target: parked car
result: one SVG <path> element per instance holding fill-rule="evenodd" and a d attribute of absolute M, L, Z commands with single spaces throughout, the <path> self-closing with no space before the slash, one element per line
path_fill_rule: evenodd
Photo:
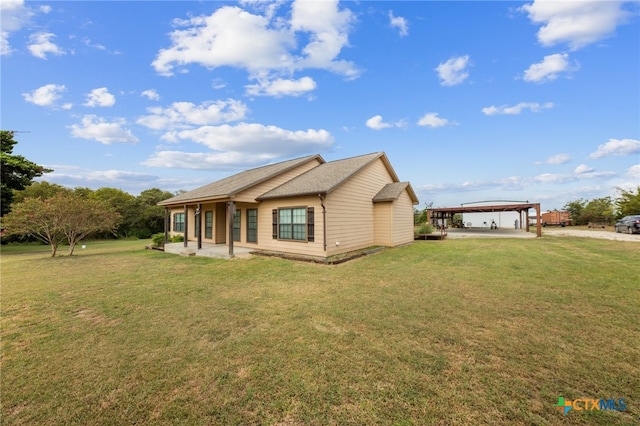
<path fill-rule="evenodd" d="M 630 234 L 636 233 L 640 233 L 640 215 L 633 215 L 624 217 L 618 221 L 615 225 L 615 231 L 619 233 L 622 232 L 626 232 Z"/>

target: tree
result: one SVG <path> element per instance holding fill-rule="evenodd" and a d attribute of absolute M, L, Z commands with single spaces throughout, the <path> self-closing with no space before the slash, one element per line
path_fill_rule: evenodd
<path fill-rule="evenodd" d="M 640 185 L 635 189 L 635 193 L 631 190 L 625 190 L 621 188 L 617 188 L 620 193 L 615 202 L 617 213 L 618 218 L 631 215 L 636 215 L 640 214 Z"/>
<path fill-rule="evenodd" d="M 53 171 L 36 164 L 19 155 L 12 155 L 14 146 L 18 143 L 13 139 L 15 131 L 0 130 L 0 171 L 1 175 L 0 180 L 1 196 L 0 215 L 3 216 L 11 210 L 11 204 L 13 200 L 13 190 L 22 190 L 29 186 L 34 178 L 41 176 L 45 173 Z"/>
<path fill-rule="evenodd" d="M 583 218 L 583 212 L 587 203 L 584 199 L 579 199 L 577 200 L 571 201 L 564 205 L 564 210 L 568 211 L 573 225 L 584 225 L 589 222 Z"/>
<path fill-rule="evenodd" d="M 141 192 L 137 199 L 139 204 L 140 214 L 139 228 L 149 231 L 149 235 L 162 232 L 164 228 L 164 207 L 156 205 L 159 202 L 175 196 L 170 192 L 161 190 L 157 188 L 152 188 Z"/>
<path fill-rule="evenodd" d="M 15 235 L 26 235 L 31 236 L 51 246 L 51 257 L 55 256 L 59 245 L 66 240 L 69 245 L 69 255 L 71 256 L 77 243 L 87 236 L 95 232 L 115 230 L 120 220 L 120 215 L 102 201 L 86 198 L 74 193 L 59 192 L 49 199 L 27 198 L 21 202 L 16 204 L 12 212 L 3 217 L 2 224 L 8 234 Z"/>
<path fill-rule="evenodd" d="M 582 213 L 582 219 L 586 221 L 586 223 L 592 222 L 601 223 L 606 223 L 608 224 L 612 222 L 614 215 L 614 206 L 611 197 L 604 197 L 598 198 L 592 200 L 587 203 Z"/>
<path fill-rule="evenodd" d="M 30 236 L 50 246 L 51 248 L 51 257 L 55 256 L 59 245 L 66 239 L 62 229 L 61 217 L 57 213 L 53 205 L 46 200 L 42 200 L 38 198 L 27 198 L 24 200 L 15 204 L 12 212 L 2 217 L 2 225 L 7 235 L 15 235 Z"/>
<path fill-rule="evenodd" d="M 122 219 L 115 233 L 121 236 L 128 236 L 131 231 L 136 228 L 139 220 L 140 212 L 135 196 L 119 189 L 107 187 L 103 187 L 92 192 L 89 197 L 95 200 L 98 200 L 109 206 L 121 215 Z"/>
<path fill-rule="evenodd" d="M 72 190 L 63 186 L 58 184 L 54 184 L 44 181 L 34 182 L 23 190 L 15 190 L 13 196 L 13 202 L 18 203 L 23 201 L 27 198 L 37 198 L 43 200 L 53 197 L 56 194 L 62 192 L 70 193 Z"/>

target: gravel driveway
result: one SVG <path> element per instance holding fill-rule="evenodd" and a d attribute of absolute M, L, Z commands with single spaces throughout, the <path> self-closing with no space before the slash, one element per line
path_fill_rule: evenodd
<path fill-rule="evenodd" d="M 568 236 L 583 237 L 604 239 L 620 241 L 625 241 L 640 242 L 640 234 L 631 234 L 617 233 L 614 231 L 602 231 L 580 230 L 572 230 L 567 228 L 551 229 L 545 228 L 543 231 L 543 235 L 558 236 Z"/>
<path fill-rule="evenodd" d="M 568 236 L 594 238 L 622 241 L 640 242 L 640 234 L 633 234 L 617 233 L 612 230 L 578 230 L 567 228 L 547 228 L 542 229 L 543 236 L 558 236 L 556 237 Z M 505 228 L 495 230 L 491 230 L 487 228 L 480 228 L 464 229 L 450 228 L 448 232 L 447 238 L 451 239 L 466 238 L 536 238 L 535 232 L 528 233 L 523 231 Z M 440 232 L 435 229 L 434 234 Z"/>

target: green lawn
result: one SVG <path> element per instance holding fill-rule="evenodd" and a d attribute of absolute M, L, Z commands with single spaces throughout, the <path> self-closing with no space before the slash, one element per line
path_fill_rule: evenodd
<path fill-rule="evenodd" d="M 639 244 L 580 238 L 544 237 L 540 239 L 469 239 L 420 242 L 333 266 L 259 257 L 230 261 L 170 255 L 143 249 L 147 241 L 89 242 L 72 257 L 49 258 L 48 248 L 3 247 L 1 258 L 2 362 L 1 367 L 2 423 L 38 425 L 80 424 L 85 425 L 158 424 L 373 425 L 570 424 L 623 425 L 640 423 L 640 279 Z M 553 407 L 560 398 L 625 399 L 626 410 L 576 411 L 564 414 Z"/>

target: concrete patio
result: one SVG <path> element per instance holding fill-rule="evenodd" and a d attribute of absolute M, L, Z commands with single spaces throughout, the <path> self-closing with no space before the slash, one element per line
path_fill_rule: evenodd
<path fill-rule="evenodd" d="M 183 242 L 177 243 L 168 243 L 164 245 L 164 249 L 165 253 L 177 254 L 185 256 L 201 256 L 215 258 L 230 259 L 229 252 L 229 247 L 225 244 L 220 244 L 202 243 L 202 248 L 197 250 L 197 242 L 193 241 L 189 241 L 187 247 L 185 247 Z M 234 247 L 234 258 L 250 258 L 252 249 L 241 247 Z"/>

